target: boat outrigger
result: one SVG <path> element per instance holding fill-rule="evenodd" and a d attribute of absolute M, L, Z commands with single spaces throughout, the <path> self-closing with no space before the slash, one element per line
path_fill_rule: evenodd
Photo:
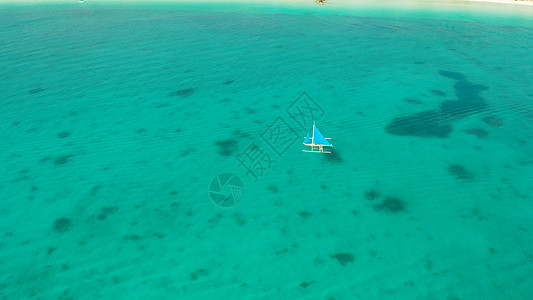
<path fill-rule="evenodd" d="M 326 153 L 332 153 L 328 151 L 324 151 L 324 147 L 333 147 L 333 146 L 328 140 L 332 138 L 325 138 L 319 131 L 316 126 L 314 121 L 313 128 L 309 131 L 303 143 L 306 146 L 310 146 L 312 150 L 301 150 L 305 152 Z"/>

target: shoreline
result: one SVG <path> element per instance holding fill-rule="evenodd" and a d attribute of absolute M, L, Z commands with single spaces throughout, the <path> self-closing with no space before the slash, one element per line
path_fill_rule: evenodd
<path fill-rule="evenodd" d="M 336 6 L 345 7 L 382 5 L 391 6 L 410 6 L 415 7 L 422 6 L 445 5 L 454 5 L 468 3 L 486 3 L 495 4 L 524 5 L 533 6 L 533 0 L 453 0 L 443 1 L 409 0 L 405 1 L 385 0 L 369 2 L 358 0 L 329 0 L 329 2 L 322 5 L 318 5 L 315 0 L 273 0 L 269 1 L 265 0 L 251 0 L 247 1 L 231 0 L 165 0 L 131 0 L 127 1 L 123 0 L 84 0 L 84 4 L 92 3 L 97 4 L 129 4 L 133 3 L 138 4 L 177 4 L 181 3 L 192 4 L 236 4 L 245 5 L 256 4 L 290 6 L 300 5 L 305 6 Z M 0 0 L 0 4 L 19 4 L 23 5 L 32 4 L 79 4 L 78 0 Z"/>
<path fill-rule="evenodd" d="M 533 1 L 527 0 L 517 0 L 519 1 L 511 0 L 463 0 L 466 2 L 488 3 L 508 4 L 517 5 L 528 5 L 533 6 Z"/>
<path fill-rule="evenodd" d="M 237 10 L 249 10 L 258 13 L 274 13 L 289 14 L 310 13 L 320 15 L 331 15 L 354 16 L 363 15 L 373 17 L 385 17 L 416 18 L 420 17 L 434 19 L 445 19 L 457 21 L 496 22 L 506 25 L 510 19 L 520 20 L 521 26 L 532 27 L 528 24 L 533 17 L 533 0 L 443 0 L 439 1 L 421 0 L 381 0 L 369 2 L 362 0 L 327 0 L 332 3 L 320 5 L 314 0 L 250 0 L 246 1 L 238 0 L 113 0 L 84 0 L 83 4 L 75 0 L 0 0 L 0 11 L 5 11 L 9 8 L 37 8 L 41 5 L 96 8 L 100 6 L 139 8 L 145 7 L 160 8 L 167 6 L 173 6 L 173 8 L 202 9 L 206 8 L 221 11 L 233 12 Z"/>

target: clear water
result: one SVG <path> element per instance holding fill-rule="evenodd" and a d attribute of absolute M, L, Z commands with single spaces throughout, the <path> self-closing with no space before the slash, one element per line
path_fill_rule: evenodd
<path fill-rule="evenodd" d="M 340 16 L 333 10 L 187 6 L 4 6 L 0 11 L 0 137 L 0 170 L 0 299 L 85 299 L 106 298 L 149 299 L 175 298 L 184 299 L 527 299 L 533 292 L 533 187 L 530 182 L 533 174 L 533 26 L 515 15 L 477 15 L 464 11 L 409 11 L 363 10 Z M 304 153 L 302 142 L 313 121 L 334 146 L 332 154 Z M 237 177 L 217 191 L 218 181 L 228 179 L 227 172 Z"/>

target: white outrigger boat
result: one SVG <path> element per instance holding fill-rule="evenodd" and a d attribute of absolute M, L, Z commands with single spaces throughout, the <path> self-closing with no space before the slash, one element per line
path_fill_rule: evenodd
<path fill-rule="evenodd" d="M 303 144 L 306 146 L 310 146 L 312 150 L 301 150 L 305 152 L 326 153 L 330 153 L 332 152 L 326 151 L 324 151 L 324 147 L 333 147 L 333 146 L 328 140 L 332 138 L 325 138 L 319 131 L 316 126 L 314 121 L 314 123 L 312 129 L 310 130 L 304 140 Z"/>

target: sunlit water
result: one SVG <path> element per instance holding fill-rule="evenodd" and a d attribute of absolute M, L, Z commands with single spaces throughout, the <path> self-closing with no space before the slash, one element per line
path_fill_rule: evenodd
<path fill-rule="evenodd" d="M 269 10 L 221 7 L 32 6 L 0 9 L 1 178 L 0 183 L 0 299 L 92 299 L 101 298 L 144 299 L 525 299 L 533 293 L 533 189 L 530 182 L 533 174 L 533 28 L 519 18 L 504 16 L 468 21 L 469 12 L 368 13 L 364 11 L 347 16 L 315 10 L 282 12 Z M 335 147 L 332 154 L 304 153 L 302 141 L 314 122 Z M 234 189 L 225 186 L 218 192 L 212 180 L 229 178 L 225 173 L 235 174 Z"/>

